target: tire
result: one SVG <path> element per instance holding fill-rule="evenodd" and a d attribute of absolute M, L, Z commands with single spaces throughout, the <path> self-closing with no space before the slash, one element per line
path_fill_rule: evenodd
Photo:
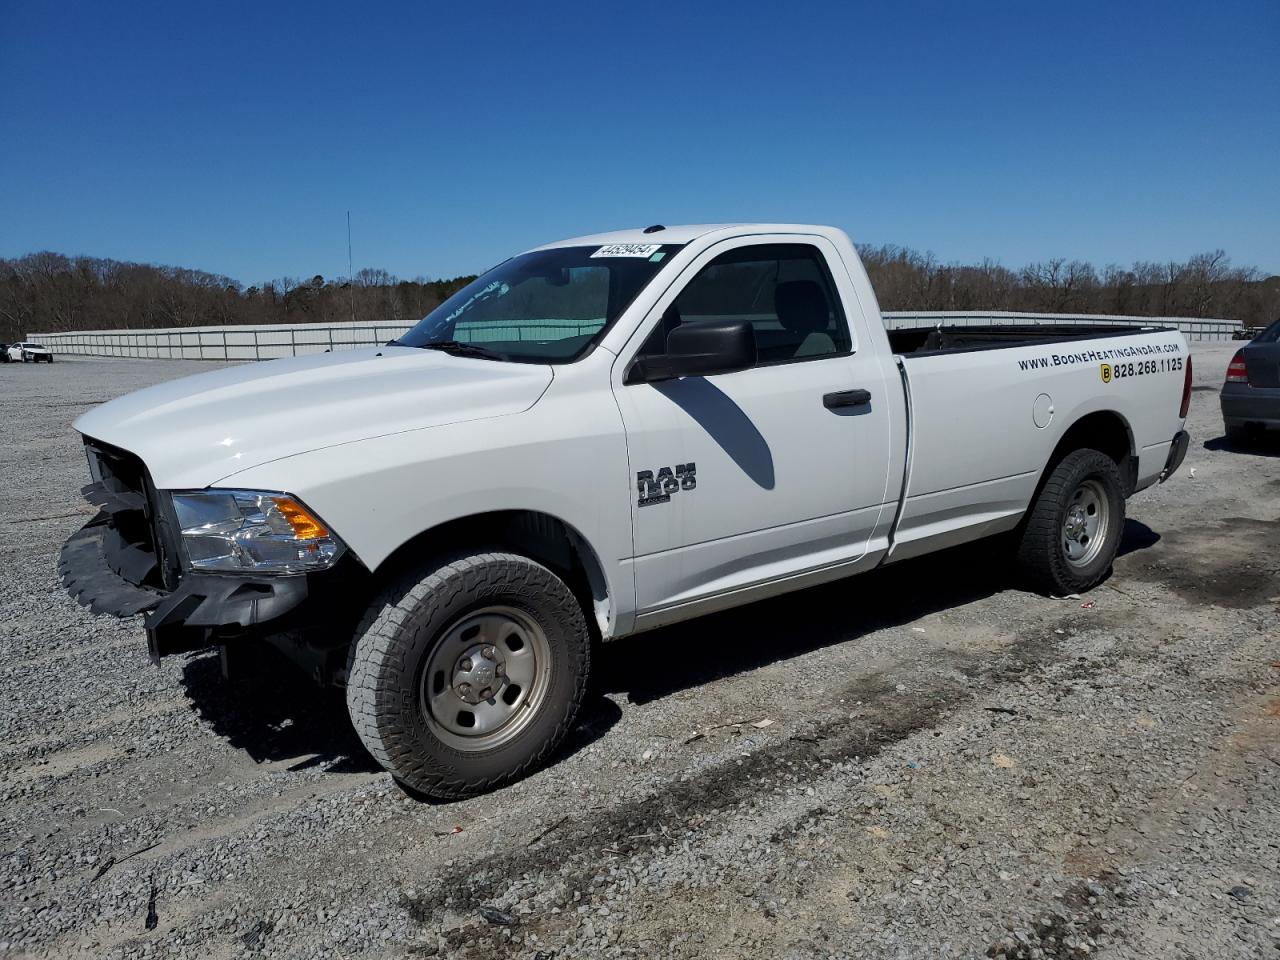
<path fill-rule="evenodd" d="M 1100 451 L 1085 448 L 1068 453 L 1051 470 L 1027 516 L 1021 534 L 1016 560 L 1029 587 L 1045 593 L 1060 595 L 1087 591 L 1103 580 L 1111 566 L 1121 540 L 1125 518 L 1124 486 L 1116 463 Z"/>
<path fill-rule="evenodd" d="M 527 775 L 542 764 L 569 731 L 584 697 L 590 662 L 590 637 L 582 608 L 570 588 L 549 569 L 526 557 L 504 552 L 468 552 L 397 578 L 374 600 L 360 624 L 348 658 L 347 702 L 353 725 L 370 754 L 410 792 L 434 799 L 456 799 L 491 790 Z"/>

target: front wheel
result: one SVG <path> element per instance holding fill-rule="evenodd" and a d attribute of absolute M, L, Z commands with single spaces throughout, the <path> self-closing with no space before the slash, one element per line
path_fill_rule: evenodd
<path fill-rule="evenodd" d="M 355 729 L 371 754 L 405 787 L 434 799 L 456 799 L 491 789 L 523 776 L 541 764 L 567 734 L 583 698 L 589 666 L 590 638 L 580 604 L 565 582 L 544 566 L 518 554 L 488 552 L 461 554 L 437 565 L 400 576 L 374 601 L 358 629 L 348 660 L 347 703 Z"/>
<path fill-rule="evenodd" d="M 1065 456 L 1051 471 L 1029 513 L 1023 529 L 1018 551 L 1019 564 L 1030 586 L 1043 592 L 1061 595 L 1089 590 L 1103 580 L 1113 561 L 1119 546 L 1125 520 L 1125 500 L 1122 480 L 1117 466 L 1111 458 L 1097 450 L 1080 448 Z"/>

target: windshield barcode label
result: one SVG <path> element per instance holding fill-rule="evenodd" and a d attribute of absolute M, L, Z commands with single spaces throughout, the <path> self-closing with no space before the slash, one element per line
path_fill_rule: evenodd
<path fill-rule="evenodd" d="M 647 258 L 660 249 L 661 244 L 609 244 L 602 247 L 590 255 L 591 258 L 614 257 L 628 257 Z"/>

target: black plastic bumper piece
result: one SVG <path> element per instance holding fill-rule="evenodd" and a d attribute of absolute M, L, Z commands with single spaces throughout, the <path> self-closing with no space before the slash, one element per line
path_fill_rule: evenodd
<path fill-rule="evenodd" d="M 1164 468 L 1159 478 L 1161 483 L 1168 479 L 1179 467 L 1182 463 L 1188 450 L 1190 439 L 1189 434 L 1185 431 L 1179 431 L 1175 436 Z"/>
<path fill-rule="evenodd" d="M 163 599 L 147 617 L 147 629 L 156 629 L 175 624 L 197 627 L 247 628 L 280 617 L 300 604 L 309 595 L 305 576 L 293 576 L 277 578 L 248 578 L 232 575 L 204 575 L 188 573 L 181 580 L 178 588 Z"/>
<path fill-rule="evenodd" d="M 214 643 L 216 635 L 236 634 L 281 617 L 303 603 L 308 594 L 307 576 L 255 577 L 185 573 L 173 591 L 164 591 L 130 582 L 126 577 L 129 546 L 121 541 L 104 512 L 67 540 L 61 552 L 58 570 L 71 596 L 94 613 L 128 617 L 144 613 L 149 648 L 153 661 L 164 655 L 198 649 Z"/>
<path fill-rule="evenodd" d="M 150 654 L 156 662 L 163 655 L 203 648 L 213 642 L 214 631 L 234 634 L 282 616 L 304 601 L 308 593 L 306 578 L 301 576 L 273 579 L 253 579 L 221 575 L 200 575 L 187 573 L 182 579 L 178 587 L 147 615 L 145 623 Z"/>
<path fill-rule="evenodd" d="M 115 535 L 105 514 L 100 514 L 67 540 L 60 553 L 58 569 L 66 589 L 75 600 L 96 614 L 109 614 L 121 617 L 133 616 L 156 607 L 167 595 L 154 589 L 129 582 L 109 565 L 106 556 L 106 539 Z"/>
<path fill-rule="evenodd" d="M 147 615 L 145 623 L 150 656 L 155 663 L 165 655 L 201 649 L 215 642 L 215 633 L 225 636 L 238 633 L 281 617 L 301 604 L 309 595 L 305 576 L 254 579 L 223 575 L 203 575 L 187 573 L 181 580 L 177 589 L 168 595 Z"/>

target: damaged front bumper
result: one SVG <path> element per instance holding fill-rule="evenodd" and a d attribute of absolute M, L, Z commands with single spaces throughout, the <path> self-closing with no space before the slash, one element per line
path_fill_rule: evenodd
<path fill-rule="evenodd" d="M 94 613 L 127 617 L 145 613 L 149 652 L 156 662 L 163 655 L 199 649 L 283 618 L 308 599 L 308 576 L 260 577 L 183 572 L 172 591 L 132 581 L 128 574 L 148 564 L 137 545 L 127 543 L 113 524 L 111 514 L 105 510 L 67 540 L 60 555 L 59 572 L 70 595 Z"/>
<path fill-rule="evenodd" d="M 142 461 L 129 452 L 87 437 L 85 442 L 92 481 L 81 492 L 101 512 L 65 542 L 59 560 L 59 573 L 70 595 L 95 613 L 126 617 L 144 615 L 150 655 L 155 662 L 164 655 L 253 640 L 268 640 L 320 679 L 339 677 L 345 664 L 344 650 L 368 590 L 368 572 L 347 554 L 326 570 L 302 574 L 207 573 L 190 569 L 181 562 L 177 519 L 166 498 L 158 494 Z"/>

